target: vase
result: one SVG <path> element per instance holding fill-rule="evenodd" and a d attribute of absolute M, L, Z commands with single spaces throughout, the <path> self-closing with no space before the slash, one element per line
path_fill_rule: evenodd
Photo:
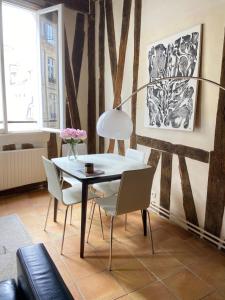
<path fill-rule="evenodd" d="M 77 151 L 77 143 L 73 143 L 75 144 L 69 144 L 67 156 L 68 160 L 75 161 L 73 160 L 77 160 L 77 154 L 78 156 Z"/>

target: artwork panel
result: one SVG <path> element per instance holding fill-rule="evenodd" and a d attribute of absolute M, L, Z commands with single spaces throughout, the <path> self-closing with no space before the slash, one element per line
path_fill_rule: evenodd
<path fill-rule="evenodd" d="M 193 131 L 194 125 L 197 96 L 198 81 L 194 80 L 166 80 L 147 88 L 147 96 L 145 114 L 145 127 L 179 130 Z M 201 24 L 192 28 L 158 42 L 152 43 L 148 48 L 148 62 L 149 80 L 150 82 L 164 77 L 181 76 L 199 76 L 201 41 Z"/>

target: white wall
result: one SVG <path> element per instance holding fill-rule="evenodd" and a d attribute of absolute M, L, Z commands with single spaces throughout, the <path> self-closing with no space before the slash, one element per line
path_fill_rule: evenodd
<path fill-rule="evenodd" d="M 148 81 L 147 54 L 147 48 L 149 44 L 187 29 L 199 24 L 203 24 L 202 57 L 201 75 L 205 77 L 219 82 L 222 56 L 222 50 L 224 34 L 225 12 L 225 0 L 160 0 L 156 1 L 150 0 L 143 0 L 142 15 L 142 25 L 140 51 L 139 87 Z M 141 92 L 138 96 L 137 115 L 137 134 L 171 142 L 176 144 L 180 144 L 203 149 L 209 151 L 213 150 L 216 117 L 218 97 L 218 92 L 217 88 L 204 84 L 202 88 L 201 98 L 198 99 L 196 118 L 196 125 L 193 132 L 187 132 L 145 128 L 144 125 L 144 112 L 146 91 Z M 204 225 L 208 172 L 208 164 L 198 162 L 193 160 L 187 159 L 187 164 L 200 226 Z M 132 90 L 133 60 L 134 2 L 133 5 L 131 15 L 130 27 L 126 58 L 122 98 L 130 95 Z M 173 163 L 173 169 L 171 197 L 171 211 L 180 216 L 184 216 L 184 212 L 182 202 L 182 196 L 177 157 L 174 154 Z M 106 71 L 105 75 L 106 85 L 106 109 L 111 108 L 113 101 L 113 93 L 108 48 L 108 42 L 106 37 Z M 117 47 L 119 47 L 120 37 L 123 1 L 119 0 L 113 0 L 114 15 Z M 156 194 L 157 202 L 159 200 L 160 166 L 159 164 L 153 186 L 153 190 Z M 130 112 L 130 103 L 123 107 L 126 111 Z M 138 146 L 146 152 L 148 158 L 149 148 Z M 225 237 L 225 229 L 221 234 Z"/>

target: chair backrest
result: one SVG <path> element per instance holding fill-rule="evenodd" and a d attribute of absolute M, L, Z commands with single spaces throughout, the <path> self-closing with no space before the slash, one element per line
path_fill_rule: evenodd
<path fill-rule="evenodd" d="M 148 167 L 143 169 L 127 171 L 123 173 L 118 194 L 117 198 L 117 202 L 116 213 L 119 215 L 138 210 L 146 209 L 150 203 L 151 184 L 153 176 L 152 168 Z"/>
<path fill-rule="evenodd" d="M 145 153 L 141 151 L 129 148 L 126 151 L 125 157 L 135 160 L 139 162 L 144 163 Z"/>
<path fill-rule="evenodd" d="M 48 190 L 50 194 L 60 201 L 63 201 L 63 196 L 61 187 L 58 174 L 55 166 L 53 162 L 43 156 L 42 157 L 42 158 L 46 175 L 48 184 Z"/>
<path fill-rule="evenodd" d="M 81 144 L 77 144 L 77 151 L 78 155 L 86 155 L 87 153 L 87 144 L 85 143 L 79 143 Z M 70 145 L 68 144 L 62 144 L 62 157 L 63 157 L 67 156 L 69 149 Z"/>

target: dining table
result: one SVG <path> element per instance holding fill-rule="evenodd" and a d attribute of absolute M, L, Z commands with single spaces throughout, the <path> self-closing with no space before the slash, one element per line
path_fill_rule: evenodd
<path fill-rule="evenodd" d="M 150 167 L 145 164 L 118 154 L 102 153 L 104 154 L 96 154 L 80 155 L 74 160 L 70 160 L 66 157 L 53 158 L 52 160 L 58 170 L 67 174 L 77 179 L 82 184 L 81 219 L 80 249 L 80 257 L 83 258 L 84 256 L 85 238 L 86 220 L 86 216 L 88 196 L 88 187 L 93 184 L 103 182 L 111 181 L 121 179 L 122 175 L 124 171 L 139 169 Z M 142 218 L 144 235 L 147 236 L 147 223 L 146 219 L 147 215 L 146 210 L 142 210 Z M 94 167 L 94 174 L 85 174 L 85 163 L 93 163 Z M 54 198 L 54 222 L 57 222 L 57 209 L 58 201 Z"/>

